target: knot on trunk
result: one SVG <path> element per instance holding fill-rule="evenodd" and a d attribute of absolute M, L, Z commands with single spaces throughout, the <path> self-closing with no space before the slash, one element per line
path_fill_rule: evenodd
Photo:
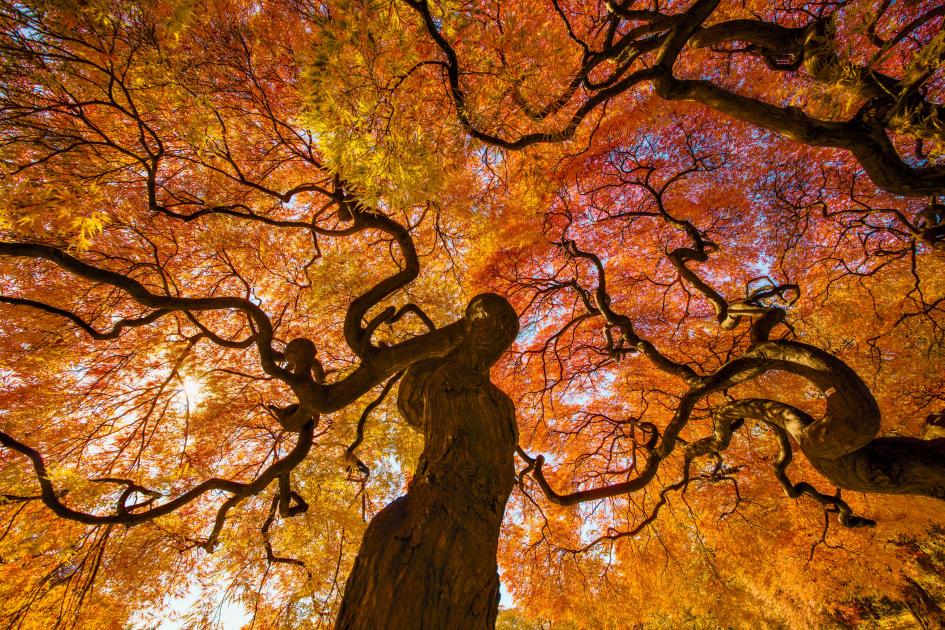
<path fill-rule="evenodd" d="M 474 372 L 485 373 L 515 339 L 519 329 L 518 316 L 505 298 L 493 293 L 476 295 L 468 304 L 463 322 L 465 334 L 464 339 L 446 357 L 423 360 L 412 365 L 406 372 L 400 384 L 397 403 L 400 413 L 414 429 L 424 433 L 425 386 L 431 374 L 445 362 L 470 369 Z"/>
<path fill-rule="evenodd" d="M 514 341 L 519 329 L 518 315 L 506 299 L 494 293 L 484 293 L 474 297 L 467 306 L 464 321 L 466 335 L 463 341 L 454 351 L 457 357 L 470 361 L 474 366 L 484 370 L 488 369 Z"/>
<path fill-rule="evenodd" d="M 932 413 L 926 417 L 921 434 L 922 439 L 930 440 L 940 438 L 945 438 L 945 409 L 936 413 Z"/>

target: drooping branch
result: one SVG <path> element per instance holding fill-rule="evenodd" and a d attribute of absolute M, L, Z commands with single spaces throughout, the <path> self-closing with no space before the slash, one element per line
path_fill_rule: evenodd
<path fill-rule="evenodd" d="M 297 566 L 303 569 L 310 578 L 311 574 L 304 561 L 295 558 L 279 556 L 274 552 L 270 535 L 270 531 L 275 519 L 278 508 L 282 501 L 278 494 L 273 497 L 268 515 L 261 528 L 261 534 L 263 538 L 267 561 L 274 564 L 279 563 Z"/>
<path fill-rule="evenodd" d="M 826 508 L 831 507 L 836 509 L 839 522 L 843 525 L 849 527 L 866 527 L 875 525 L 875 521 L 861 516 L 854 515 L 848 504 L 839 497 L 839 492 L 833 496 L 825 494 L 819 491 L 810 484 L 805 482 L 793 483 L 787 475 L 787 469 L 793 458 L 793 451 L 787 431 L 780 425 L 773 423 L 765 423 L 774 432 L 779 442 L 780 449 L 778 458 L 772 466 L 776 477 L 788 496 L 792 498 L 806 496 L 811 498 Z M 801 410 L 792 410 L 796 414 L 802 414 Z"/>
<path fill-rule="evenodd" d="M 120 524 L 131 526 L 152 520 L 170 513 L 213 491 L 221 491 L 232 495 L 224 504 L 228 509 L 241 500 L 260 493 L 279 476 L 291 470 L 301 462 L 311 449 L 315 423 L 310 423 L 303 428 L 293 449 L 284 457 L 273 462 L 252 482 L 241 482 L 218 478 L 211 478 L 169 501 L 142 511 L 132 511 L 132 507 L 121 506 L 112 514 L 92 514 L 72 509 L 61 501 L 62 492 L 57 491 L 51 480 L 45 461 L 39 452 L 5 433 L 0 431 L 0 444 L 25 456 L 29 459 L 41 490 L 41 501 L 59 517 L 89 525 Z M 221 508 L 222 518 L 218 516 L 219 523 L 227 512 Z"/>
<path fill-rule="evenodd" d="M 597 284 L 593 292 L 593 305 L 586 303 L 591 314 L 600 314 L 606 322 L 605 331 L 612 327 L 619 329 L 622 335 L 622 339 L 629 347 L 642 353 L 661 369 L 680 378 L 690 385 L 697 384 L 700 378 L 690 366 L 674 361 L 658 350 L 652 342 L 640 337 L 634 332 L 632 320 L 625 315 L 619 314 L 612 309 L 610 296 L 606 288 L 606 276 L 602 262 L 597 255 L 582 250 L 572 241 L 564 241 L 564 248 L 572 256 L 589 260 L 595 268 L 597 275 Z M 615 346 L 612 351 L 620 352 L 620 348 Z"/>
<path fill-rule="evenodd" d="M 366 405 L 361 414 L 357 423 L 356 428 L 355 437 L 345 450 L 345 457 L 351 461 L 359 476 L 358 479 L 362 481 L 367 479 L 370 474 L 370 470 L 367 465 L 354 453 L 363 441 L 366 424 L 371 412 L 378 407 L 382 403 L 398 380 L 403 376 L 403 372 L 398 372 L 386 382 L 378 396 Z"/>
<path fill-rule="evenodd" d="M 86 263 L 59 249 L 41 244 L 0 242 L 0 256 L 46 260 L 83 279 L 112 286 L 122 290 L 141 305 L 165 312 L 176 311 L 201 311 L 234 310 L 241 312 L 251 321 L 256 332 L 255 339 L 263 369 L 269 374 L 291 383 L 294 376 L 277 366 L 272 346 L 273 330 L 271 321 L 259 306 L 246 299 L 234 297 L 207 297 L 197 298 L 179 297 L 155 294 L 131 277 Z"/>
<path fill-rule="evenodd" d="M 123 318 L 114 323 L 111 329 L 103 332 L 96 329 L 80 317 L 71 311 L 33 300 L 8 296 L 0 296 L 0 303 L 29 307 L 68 319 L 95 340 L 108 340 L 117 339 L 125 329 L 146 326 L 156 321 L 163 316 L 174 311 L 167 309 L 161 309 L 155 310 L 142 317 L 134 318 Z M 204 330 L 205 334 L 211 331 Z"/>

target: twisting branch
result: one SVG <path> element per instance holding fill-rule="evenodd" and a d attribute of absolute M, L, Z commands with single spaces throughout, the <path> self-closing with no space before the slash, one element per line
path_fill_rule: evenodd
<path fill-rule="evenodd" d="M 59 249 L 40 244 L 0 242 L 0 256 L 28 258 L 46 260 L 79 277 L 121 289 L 141 305 L 165 312 L 194 312 L 224 310 L 236 310 L 246 315 L 255 332 L 253 337 L 264 371 L 291 386 L 300 399 L 300 413 L 312 415 L 334 411 L 352 402 L 382 381 L 418 359 L 445 354 L 460 340 L 462 331 L 461 321 L 387 348 L 378 349 L 367 362 L 342 380 L 327 386 L 318 385 L 310 374 L 295 374 L 276 364 L 282 355 L 272 348 L 273 327 L 269 318 L 259 306 L 248 299 L 233 297 L 178 297 L 155 294 L 131 277 L 86 263 Z M 361 225 L 388 228 L 412 255 L 413 263 L 374 287 L 353 302 L 346 317 L 346 326 L 353 344 L 361 344 L 365 329 L 358 323 L 368 309 L 413 279 L 420 270 L 410 235 L 397 223 L 381 215 L 360 214 Z"/>
<path fill-rule="evenodd" d="M 358 476 L 354 477 L 354 471 L 349 469 L 349 478 L 354 479 L 364 484 L 370 474 L 370 469 L 362 460 L 355 455 L 355 451 L 363 442 L 366 423 L 372 411 L 382 403 L 398 380 L 403 376 L 404 372 L 400 371 L 386 382 L 378 396 L 366 405 L 359 418 L 356 428 L 355 438 L 345 450 L 345 457 L 352 462 L 352 467 L 357 470 Z"/>
<path fill-rule="evenodd" d="M 632 320 L 626 316 L 615 312 L 610 305 L 611 300 L 606 288 L 606 276 L 603 264 L 597 255 L 581 250 L 573 241 L 565 240 L 563 244 L 565 251 L 573 257 L 589 260 L 595 268 L 597 275 L 597 285 L 593 292 L 593 304 L 584 296 L 588 295 L 579 290 L 590 314 L 600 314 L 605 320 L 605 334 L 610 343 L 612 353 L 619 354 L 622 350 L 621 342 L 625 342 L 628 347 L 642 353 L 662 370 L 680 378 L 689 385 L 697 385 L 701 379 L 690 366 L 674 361 L 659 351 L 653 343 L 640 337 L 634 332 Z M 611 327 L 618 329 L 623 337 L 616 345 L 612 342 Z"/>
<path fill-rule="evenodd" d="M 97 483 L 111 483 L 125 486 L 116 501 L 116 511 L 120 514 L 124 514 L 139 508 L 145 507 L 153 503 L 162 496 L 160 492 L 148 489 L 128 479 L 112 478 L 96 478 L 91 481 Z M 129 506 L 126 501 L 135 494 L 147 497 L 142 501 L 137 502 Z"/>
<path fill-rule="evenodd" d="M 270 464 L 255 480 L 247 483 L 218 478 L 211 478 L 199 484 L 190 490 L 165 503 L 142 511 L 132 511 L 126 507 L 119 508 L 115 513 L 102 515 L 86 513 L 69 508 L 61 500 L 62 492 L 58 492 L 51 481 L 44 459 L 36 450 L 13 438 L 4 432 L 0 432 L 0 444 L 25 456 L 30 460 L 40 487 L 42 502 L 58 516 L 89 525 L 118 524 L 133 526 L 170 513 L 211 491 L 218 490 L 232 495 L 221 508 L 214 530 L 218 534 L 228 510 L 241 500 L 261 492 L 280 475 L 291 470 L 301 462 L 311 449 L 315 423 L 309 423 L 299 434 L 298 442 L 285 457 Z"/>
<path fill-rule="evenodd" d="M 270 529 L 274 523 L 277 511 L 282 503 L 282 498 L 278 494 L 273 497 L 270 506 L 269 513 L 260 530 L 263 538 L 267 561 L 274 564 L 278 563 L 291 565 L 300 567 L 305 571 L 307 576 L 311 579 L 312 575 L 304 561 L 294 558 L 278 556 L 274 553 L 270 535 Z"/>
<path fill-rule="evenodd" d="M 0 303 L 4 303 L 19 306 L 26 306 L 68 319 L 95 340 L 108 340 L 117 339 L 125 329 L 146 326 L 174 311 L 169 309 L 159 309 L 138 318 L 123 318 L 114 323 L 111 329 L 103 332 L 97 330 L 73 312 L 41 302 L 33 300 L 8 296 L 0 296 Z"/>
<path fill-rule="evenodd" d="M 363 326 L 363 320 L 369 310 L 414 280 L 420 273 L 419 259 L 413 241 L 407 228 L 379 212 L 367 209 L 346 193 L 343 188 L 339 192 L 339 205 L 354 222 L 354 227 L 359 231 L 370 229 L 378 230 L 391 236 L 397 243 L 404 260 L 400 271 L 384 279 L 353 300 L 346 312 L 344 324 L 344 336 L 349 348 L 363 361 L 371 355 L 372 349 L 370 338 L 375 329 L 385 321 L 389 321 L 398 313 L 392 306 L 370 321 L 367 326 Z"/>

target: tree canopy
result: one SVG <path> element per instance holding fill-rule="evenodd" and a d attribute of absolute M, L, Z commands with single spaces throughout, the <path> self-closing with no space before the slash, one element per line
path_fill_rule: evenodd
<path fill-rule="evenodd" d="M 495 559 L 505 592 L 497 628 L 822 627 L 890 623 L 945 627 L 945 7 L 934 0 L 261 0 L 2 0 L 0 18 L 0 622 L 10 627 L 145 627 L 177 616 L 200 628 L 220 621 L 221 607 L 234 606 L 255 627 L 358 627 L 358 608 L 407 605 L 376 601 L 407 551 L 389 546 L 388 531 L 423 560 L 443 556 L 445 570 L 408 593 L 426 605 L 461 587 L 474 593 L 489 624 L 495 615 Z"/>

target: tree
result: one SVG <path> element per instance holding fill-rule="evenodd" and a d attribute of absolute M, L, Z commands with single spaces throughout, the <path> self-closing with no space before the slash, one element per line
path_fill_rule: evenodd
<path fill-rule="evenodd" d="M 0 417 L 1 619 L 16 627 L 144 624 L 170 596 L 199 598 L 192 621 L 210 624 L 222 597 L 241 601 L 256 623 L 303 627 L 493 627 L 497 622 L 500 568 L 523 613 L 502 620 L 511 627 L 533 616 L 564 627 L 613 627 L 660 618 L 670 625 L 810 624 L 864 620 L 876 601 L 929 627 L 940 619 L 940 584 L 928 576 L 945 497 L 943 228 L 942 9 L 934 3 L 678 3 L 390 2 L 94 1 L 2 4 L 0 295 L 4 392 Z"/>

